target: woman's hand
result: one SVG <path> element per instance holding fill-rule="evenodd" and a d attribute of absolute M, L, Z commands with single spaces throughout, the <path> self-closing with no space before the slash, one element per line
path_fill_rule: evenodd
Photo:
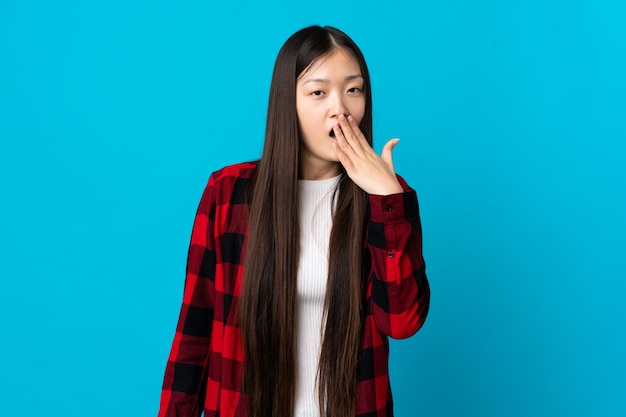
<path fill-rule="evenodd" d="M 332 145 L 339 160 L 344 167 L 349 177 L 361 188 L 369 194 L 380 195 L 387 195 L 404 192 L 395 175 L 392 159 L 392 150 L 400 139 L 391 139 L 384 146 L 380 157 L 371 147 L 352 116 L 339 115 L 339 123 L 333 127 L 336 139 Z"/>

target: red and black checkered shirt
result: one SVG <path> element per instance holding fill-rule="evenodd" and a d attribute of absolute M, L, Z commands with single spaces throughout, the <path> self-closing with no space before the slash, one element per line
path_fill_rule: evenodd
<path fill-rule="evenodd" d="M 256 166 L 254 162 L 225 167 L 211 176 L 202 197 L 196 216 L 191 237 L 182 307 L 164 378 L 159 417 L 198 417 L 204 411 L 206 417 L 247 417 L 246 400 L 242 390 L 242 372 L 243 350 L 240 330 L 236 324 L 236 310 L 242 287 L 242 264 L 247 232 L 247 217 L 244 197 L 247 183 Z M 388 337 L 405 338 L 414 334 L 422 325 L 428 312 L 430 294 L 422 253 L 421 228 L 416 193 L 399 177 L 405 192 L 388 196 L 369 195 L 370 214 L 366 238 L 372 261 L 365 297 L 365 312 L 355 417 L 393 417 L 393 408 L 388 372 Z"/>

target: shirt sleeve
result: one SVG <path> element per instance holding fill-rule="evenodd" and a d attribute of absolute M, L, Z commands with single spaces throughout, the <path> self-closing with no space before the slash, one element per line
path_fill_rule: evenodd
<path fill-rule="evenodd" d="M 211 177 L 204 192 L 195 217 L 188 255 L 183 300 L 173 343 L 166 367 L 158 417 L 199 417 L 203 410 L 207 377 L 208 361 L 210 349 L 210 337 L 213 319 L 215 268 L 216 263 L 213 231 L 215 216 L 215 189 L 213 177 Z"/>
<path fill-rule="evenodd" d="M 398 178 L 405 192 L 387 196 L 369 195 L 370 215 L 367 227 L 367 245 L 370 251 L 372 266 L 368 286 L 369 306 L 376 325 L 382 333 L 393 338 L 406 338 L 416 333 L 425 321 L 429 308 L 430 290 L 425 271 L 425 265 L 422 252 L 422 232 L 417 197 L 415 191 L 411 189 L 402 178 Z"/>

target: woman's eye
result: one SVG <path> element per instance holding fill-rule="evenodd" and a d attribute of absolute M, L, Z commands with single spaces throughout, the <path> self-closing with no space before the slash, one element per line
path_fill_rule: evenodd
<path fill-rule="evenodd" d="M 316 96 L 321 96 L 323 93 L 324 92 L 320 90 L 316 90 L 311 93 L 311 95 Z"/>
<path fill-rule="evenodd" d="M 361 89 L 357 87 L 355 87 L 348 89 L 348 92 L 351 93 L 360 93 L 361 91 Z"/>

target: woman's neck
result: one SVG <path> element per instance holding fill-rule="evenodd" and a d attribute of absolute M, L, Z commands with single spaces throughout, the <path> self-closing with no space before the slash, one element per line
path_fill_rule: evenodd
<path fill-rule="evenodd" d="M 300 168 L 300 172 L 299 179 L 306 180 L 322 180 L 337 177 L 341 172 L 340 167 L 340 163 L 330 163 L 328 164 L 313 165 L 311 164 L 301 164 Z"/>

